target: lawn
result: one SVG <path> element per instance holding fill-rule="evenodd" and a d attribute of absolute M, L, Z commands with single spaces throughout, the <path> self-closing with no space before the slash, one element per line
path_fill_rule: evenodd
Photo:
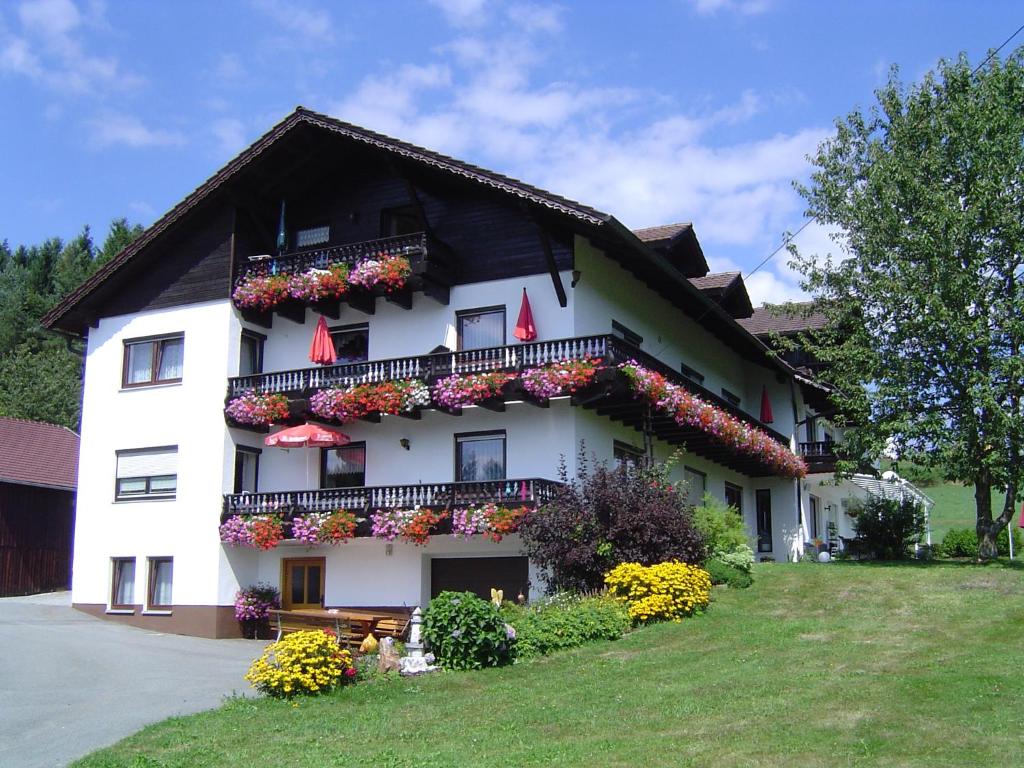
<path fill-rule="evenodd" d="M 741 591 L 719 590 L 711 609 L 702 617 L 640 630 L 615 643 L 603 643 L 508 668 L 357 686 L 329 696 L 292 702 L 235 698 L 213 712 L 165 721 L 76 764 L 93 768 L 117 766 L 511 766 L 991 766 L 1024 765 L 1024 686 L 1020 672 L 1024 659 L 1024 570 L 1003 565 L 759 564 L 753 588 Z"/>
<path fill-rule="evenodd" d="M 966 486 L 956 483 L 945 483 L 921 488 L 922 492 L 934 501 L 935 505 L 931 512 L 932 541 L 939 544 L 946 532 L 952 528 L 975 528 L 976 522 L 974 491 L 973 486 Z M 1004 493 L 994 492 L 992 506 L 994 515 L 1001 513 L 1005 497 Z M 1011 524 L 1016 525 L 1018 517 L 1015 516 Z"/>

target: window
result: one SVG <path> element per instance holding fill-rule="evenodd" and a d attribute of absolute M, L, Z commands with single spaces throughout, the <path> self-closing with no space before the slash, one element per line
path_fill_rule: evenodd
<path fill-rule="evenodd" d="M 368 360 L 368 324 L 349 325 L 330 330 L 330 334 L 334 345 L 336 357 L 339 364 L 361 362 Z"/>
<path fill-rule="evenodd" d="M 619 464 L 626 464 L 636 466 L 642 463 L 645 458 L 645 451 L 632 445 L 621 441 L 615 440 L 613 444 L 613 454 L 615 462 Z"/>
<path fill-rule="evenodd" d="M 738 408 L 741 402 L 741 398 L 734 393 L 724 388 L 721 389 L 721 394 L 724 399 L 733 406 Z"/>
<path fill-rule="evenodd" d="M 683 376 L 700 385 L 703 385 L 705 379 L 704 375 L 684 363 L 680 363 L 680 369 Z"/>
<path fill-rule="evenodd" d="M 772 524 L 771 493 L 769 489 L 759 489 L 755 491 L 757 538 L 757 550 L 762 553 L 772 551 Z"/>
<path fill-rule="evenodd" d="M 467 350 L 505 346 L 505 306 L 500 306 L 457 312 L 458 349 Z"/>
<path fill-rule="evenodd" d="M 505 431 L 500 432 L 472 433 L 455 436 L 456 444 L 456 481 L 484 481 L 505 479 L 506 447 L 506 438 Z"/>
<path fill-rule="evenodd" d="M 813 416 L 808 416 L 805 425 L 807 441 L 809 442 L 813 442 L 817 441 L 817 419 Z"/>
<path fill-rule="evenodd" d="M 112 572 L 110 608 L 114 610 L 134 610 L 135 558 L 112 558 Z"/>
<path fill-rule="evenodd" d="M 684 467 L 684 478 L 686 482 L 686 492 L 687 502 L 694 506 L 698 506 L 702 505 L 704 496 L 707 488 L 707 477 L 705 473 L 690 467 Z"/>
<path fill-rule="evenodd" d="M 413 204 L 381 210 L 381 227 L 380 231 L 381 237 L 387 237 L 411 234 L 424 231 L 418 214 Z"/>
<path fill-rule="evenodd" d="M 169 557 L 154 557 L 149 559 L 149 566 L 147 608 L 154 610 L 170 610 L 172 606 L 172 587 L 173 559 Z"/>
<path fill-rule="evenodd" d="M 811 540 L 818 539 L 820 531 L 819 519 L 820 511 L 820 499 L 813 495 L 809 495 L 809 531 Z"/>
<path fill-rule="evenodd" d="M 181 382 L 183 359 L 183 333 L 173 335 L 126 340 L 124 344 L 123 376 L 122 383 L 123 387 L 133 387 L 167 383 Z"/>
<path fill-rule="evenodd" d="M 724 484 L 725 494 L 725 502 L 729 505 L 733 507 L 742 515 L 743 507 L 742 503 L 743 493 L 743 489 L 736 485 L 727 482 Z"/>
<path fill-rule="evenodd" d="M 612 326 L 613 334 L 630 344 L 637 347 L 641 346 L 643 341 L 643 337 L 616 321 L 612 319 Z"/>
<path fill-rule="evenodd" d="M 234 493 L 258 493 L 259 462 L 261 450 L 256 448 L 237 446 L 235 456 L 234 481 Z"/>
<path fill-rule="evenodd" d="M 116 473 L 116 500 L 148 499 L 157 498 L 174 498 L 176 493 L 177 469 L 177 446 L 118 451 Z"/>
<path fill-rule="evenodd" d="M 266 336 L 244 329 L 241 334 L 240 347 L 239 376 L 248 376 L 263 373 L 263 353 Z"/>
<path fill-rule="evenodd" d="M 330 229 L 328 225 L 315 227 L 297 230 L 295 234 L 296 247 L 300 249 L 322 244 L 329 242 L 329 235 Z"/>
<path fill-rule="evenodd" d="M 321 455 L 321 488 L 348 488 L 365 486 L 365 443 L 352 443 L 336 448 L 323 449 Z"/>

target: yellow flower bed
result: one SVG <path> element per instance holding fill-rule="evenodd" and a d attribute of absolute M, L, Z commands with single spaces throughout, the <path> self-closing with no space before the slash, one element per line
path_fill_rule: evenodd
<path fill-rule="evenodd" d="M 245 678 L 258 690 L 271 696 L 289 698 L 298 694 L 313 694 L 323 692 L 354 678 L 355 670 L 351 653 L 346 649 L 339 648 L 336 638 L 329 631 L 314 630 L 295 632 L 268 646 L 261 657 L 253 662 Z"/>
<path fill-rule="evenodd" d="M 664 620 L 678 620 L 706 607 L 710 603 L 711 580 L 707 572 L 700 567 L 677 561 L 670 561 L 646 567 L 637 563 L 623 563 L 608 572 L 604 579 L 610 594 L 628 606 L 629 615 L 635 623 L 645 623 Z"/>

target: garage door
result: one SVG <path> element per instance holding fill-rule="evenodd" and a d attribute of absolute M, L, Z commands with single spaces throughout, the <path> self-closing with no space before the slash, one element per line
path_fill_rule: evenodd
<path fill-rule="evenodd" d="M 496 557 L 492 558 L 434 558 L 431 563 L 431 598 L 436 597 L 441 591 L 471 591 L 485 599 L 490 599 L 490 589 L 495 588 L 503 590 L 506 598 L 513 600 L 521 593 L 528 597 L 528 561 L 526 557 Z"/>

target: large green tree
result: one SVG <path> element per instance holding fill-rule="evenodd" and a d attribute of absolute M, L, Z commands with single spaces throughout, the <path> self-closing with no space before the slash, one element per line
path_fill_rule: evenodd
<path fill-rule="evenodd" d="M 82 346 L 78 341 L 61 337 L 43 328 L 40 321 L 47 311 L 142 232 L 142 226 L 128 224 L 124 218 L 113 221 L 102 248 L 96 250 L 88 227 L 65 244 L 60 238 L 51 238 L 36 246 L 20 246 L 12 250 L 5 241 L 0 244 L 0 416 L 30 419 L 65 425 L 77 430 L 80 418 Z"/>
<path fill-rule="evenodd" d="M 1024 208 L 1024 70 L 1020 50 L 1002 62 L 995 56 L 975 70 L 964 57 L 942 62 L 917 85 L 903 86 L 895 69 L 870 111 L 855 110 L 836 124 L 837 131 L 811 158 L 815 168 L 809 185 L 797 185 L 813 218 L 836 229 L 837 255 L 822 257 L 793 250 L 793 266 L 803 274 L 805 287 L 829 315 L 829 328 L 807 343 L 828 366 L 823 374 L 833 385 L 851 461 L 893 452 L 901 459 L 941 468 L 949 479 L 974 485 L 980 558 L 996 556 L 995 537 L 1011 519 L 1024 482 Z M 992 510 L 993 489 L 1006 491 L 1005 506 Z"/>

